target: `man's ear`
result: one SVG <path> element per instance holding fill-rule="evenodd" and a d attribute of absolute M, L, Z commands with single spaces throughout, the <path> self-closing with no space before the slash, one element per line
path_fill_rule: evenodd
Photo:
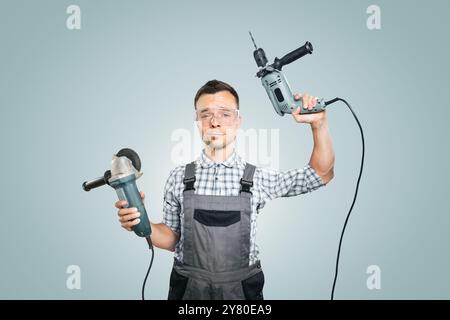
<path fill-rule="evenodd" d="M 237 128 L 239 129 L 241 126 L 242 121 L 242 117 L 240 113 L 238 117 L 238 121 Z"/>

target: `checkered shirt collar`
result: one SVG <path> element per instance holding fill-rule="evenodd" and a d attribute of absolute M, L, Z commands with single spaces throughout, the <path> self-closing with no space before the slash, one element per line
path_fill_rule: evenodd
<path fill-rule="evenodd" d="M 209 168 L 215 165 L 216 164 L 220 164 L 230 168 L 234 167 L 239 161 L 239 157 L 236 153 L 235 150 L 225 161 L 218 163 L 217 163 L 207 157 L 205 153 L 205 152 L 204 148 L 198 160 L 202 168 Z"/>

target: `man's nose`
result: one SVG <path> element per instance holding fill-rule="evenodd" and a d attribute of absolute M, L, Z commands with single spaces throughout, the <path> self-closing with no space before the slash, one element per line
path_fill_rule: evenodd
<path fill-rule="evenodd" d="M 211 125 L 213 128 L 218 127 L 220 127 L 220 124 L 216 119 L 214 115 L 211 120 Z"/>

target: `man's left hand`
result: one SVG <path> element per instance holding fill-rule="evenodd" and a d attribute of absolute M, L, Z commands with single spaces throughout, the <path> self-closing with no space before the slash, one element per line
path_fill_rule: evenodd
<path fill-rule="evenodd" d="M 296 122 L 301 123 L 308 123 L 314 126 L 319 126 L 325 121 L 326 117 L 326 111 L 316 113 L 308 114 L 301 114 L 302 110 L 299 106 L 298 108 L 292 111 L 292 115 Z M 308 110 L 312 110 L 315 105 L 316 105 L 317 101 L 317 97 L 313 97 L 305 93 L 304 95 L 298 94 L 293 95 L 296 101 L 302 99 L 302 104 L 307 107 Z"/>

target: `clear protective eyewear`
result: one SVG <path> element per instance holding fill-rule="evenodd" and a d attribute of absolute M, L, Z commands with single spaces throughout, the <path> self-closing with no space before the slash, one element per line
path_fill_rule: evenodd
<path fill-rule="evenodd" d="M 196 111 L 196 121 L 200 121 L 203 123 L 209 123 L 212 119 L 214 116 L 214 119 L 222 124 L 230 124 L 234 122 L 238 118 L 239 114 L 239 110 L 235 109 L 228 109 L 220 108 L 218 109 L 207 109 L 200 111 Z"/>

